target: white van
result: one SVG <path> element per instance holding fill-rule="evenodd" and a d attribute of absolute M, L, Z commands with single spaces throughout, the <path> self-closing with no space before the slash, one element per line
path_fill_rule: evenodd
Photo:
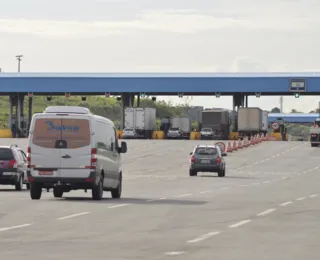
<path fill-rule="evenodd" d="M 41 198 L 43 188 L 48 190 L 53 188 L 54 197 L 62 197 L 64 192 L 81 189 L 86 190 L 92 190 L 92 198 L 95 200 L 101 200 L 104 191 L 111 191 L 112 198 L 120 198 L 122 189 L 122 172 L 121 153 L 126 153 L 128 147 L 124 141 L 119 148 L 115 126 L 109 119 L 91 114 L 89 109 L 83 107 L 71 106 L 51 106 L 46 108 L 43 113 L 35 114 L 32 118 L 28 140 L 27 160 L 28 166 L 27 174 L 30 185 L 30 195 L 33 200 L 37 200 Z"/>

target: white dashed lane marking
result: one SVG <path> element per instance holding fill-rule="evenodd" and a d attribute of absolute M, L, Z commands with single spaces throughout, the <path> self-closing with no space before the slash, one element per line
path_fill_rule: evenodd
<path fill-rule="evenodd" d="M 2 232 L 10 230 L 22 228 L 31 226 L 33 224 L 22 224 L 24 225 L 20 225 L 8 227 L 0 228 L 0 232 Z"/>
<path fill-rule="evenodd" d="M 247 219 L 249 220 L 245 220 L 241 221 L 229 226 L 229 228 L 236 228 L 251 222 L 253 220 Z"/>
<path fill-rule="evenodd" d="M 192 196 L 192 194 L 181 194 L 183 195 L 174 196 L 177 197 L 183 197 Z"/>
<path fill-rule="evenodd" d="M 286 206 L 293 203 L 292 201 L 288 201 L 288 202 L 281 203 L 280 206 Z"/>
<path fill-rule="evenodd" d="M 212 193 L 212 190 L 206 190 L 208 191 L 204 191 L 200 192 L 200 194 L 211 193 Z"/>
<path fill-rule="evenodd" d="M 214 236 L 220 234 L 220 232 L 211 232 L 206 234 L 205 234 L 197 238 L 190 240 L 187 241 L 187 243 L 195 243 L 205 240 Z"/>
<path fill-rule="evenodd" d="M 165 255 L 171 256 L 175 256 L 180 255 L 186 253 L 185 251 L 175 251 L 171 252 L 166 252 Z"/>
<path fill-rule="evenodd" d="M 91 213 L 89 212 L 81 212 L 83 213 L 79 213 L 75 214 L 62 217 L 58 218 L 58 220 L 62 220 L 71 218 L 80 216 L 85 215 Z"/>
<path fill-rule="evenodd" d="M 277 209 L 272 208 L 274 209 L 269 209 L 257 214 L 257 216 L 264 216 L 271 213 Z"/>
<path fill-rule="evenodd" d="M 122 207 L 130 205 L 131 204 L 119 204 L 117 205 L 116 205 L 108 207 L 110 209 Z"/>

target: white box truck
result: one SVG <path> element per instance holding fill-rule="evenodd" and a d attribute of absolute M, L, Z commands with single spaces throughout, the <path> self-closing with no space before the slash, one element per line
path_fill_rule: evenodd
<path fill-rule="evenodd" d="M 240 139 L 242 139 L 247 136 L 248 137 L 250 137 L 257 134 L 267 134 L 268 130 L 268 112 L 261 109 L 257 107 L 250 107 L 248 108 L 239 108 L 238 111 L 238 130 Z"/>
<path fill-rule="evenodd" d="M 186 117 L 183 117 L 179 118 L 172 118 L 171 121 L 171 127 L 168 132 L 167 134 L 167 138 L 173 138 L 190 139 L 190 134 L 192 130 L 192 124 L 190 119 Z"/>
<path fill-rule="evenodd" d="M 137 138 L 148 139 L 152 139 L 152 134 L 155 129 L 156 131 L 156 109 L 154 108 L 129 107 L 125 109 L 125 129 L 134 129 L 135 132 L 137 136 Z"/>

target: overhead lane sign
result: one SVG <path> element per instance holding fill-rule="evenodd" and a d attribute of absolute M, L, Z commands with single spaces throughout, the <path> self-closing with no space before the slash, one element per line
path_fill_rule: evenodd
<path fill-rule="evenodd" d="M 293 78 L 295 79 L 291 79 L 290 82 L 289 91 L 294 92 L 306 92 L 306 79 L 304 78 Z"/>

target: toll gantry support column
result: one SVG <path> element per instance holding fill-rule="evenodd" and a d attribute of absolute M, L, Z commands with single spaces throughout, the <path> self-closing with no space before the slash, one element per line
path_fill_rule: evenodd
<path fill-rule="evenodd" d="M 237 112 L 239 107 L 244 107 L 245 103 L 246 103 L 246 107 L 248 103 L 248 96 L 246 96 L 246 102 L 245 101 L 245 95 L 241 93 L 237 94 L 234 94 L 233 97 L 233 113 L 234 115 L 232 120 L 233 126 L 233 131 L 236 132 L 237 132 L 238 129 L 236 117 L 236 110 Z"/>
<path fill-rule="evenodd" d="M 9 98 L 9 119 L 8 126 L 13 132 L 13 136 L 16 137 L 23 137 L 25 134 L 24 129 L 25 129 L 23 120 L 24 114 L 24 95 L 18 94 L 16 95 L 10 95 Z"/>

